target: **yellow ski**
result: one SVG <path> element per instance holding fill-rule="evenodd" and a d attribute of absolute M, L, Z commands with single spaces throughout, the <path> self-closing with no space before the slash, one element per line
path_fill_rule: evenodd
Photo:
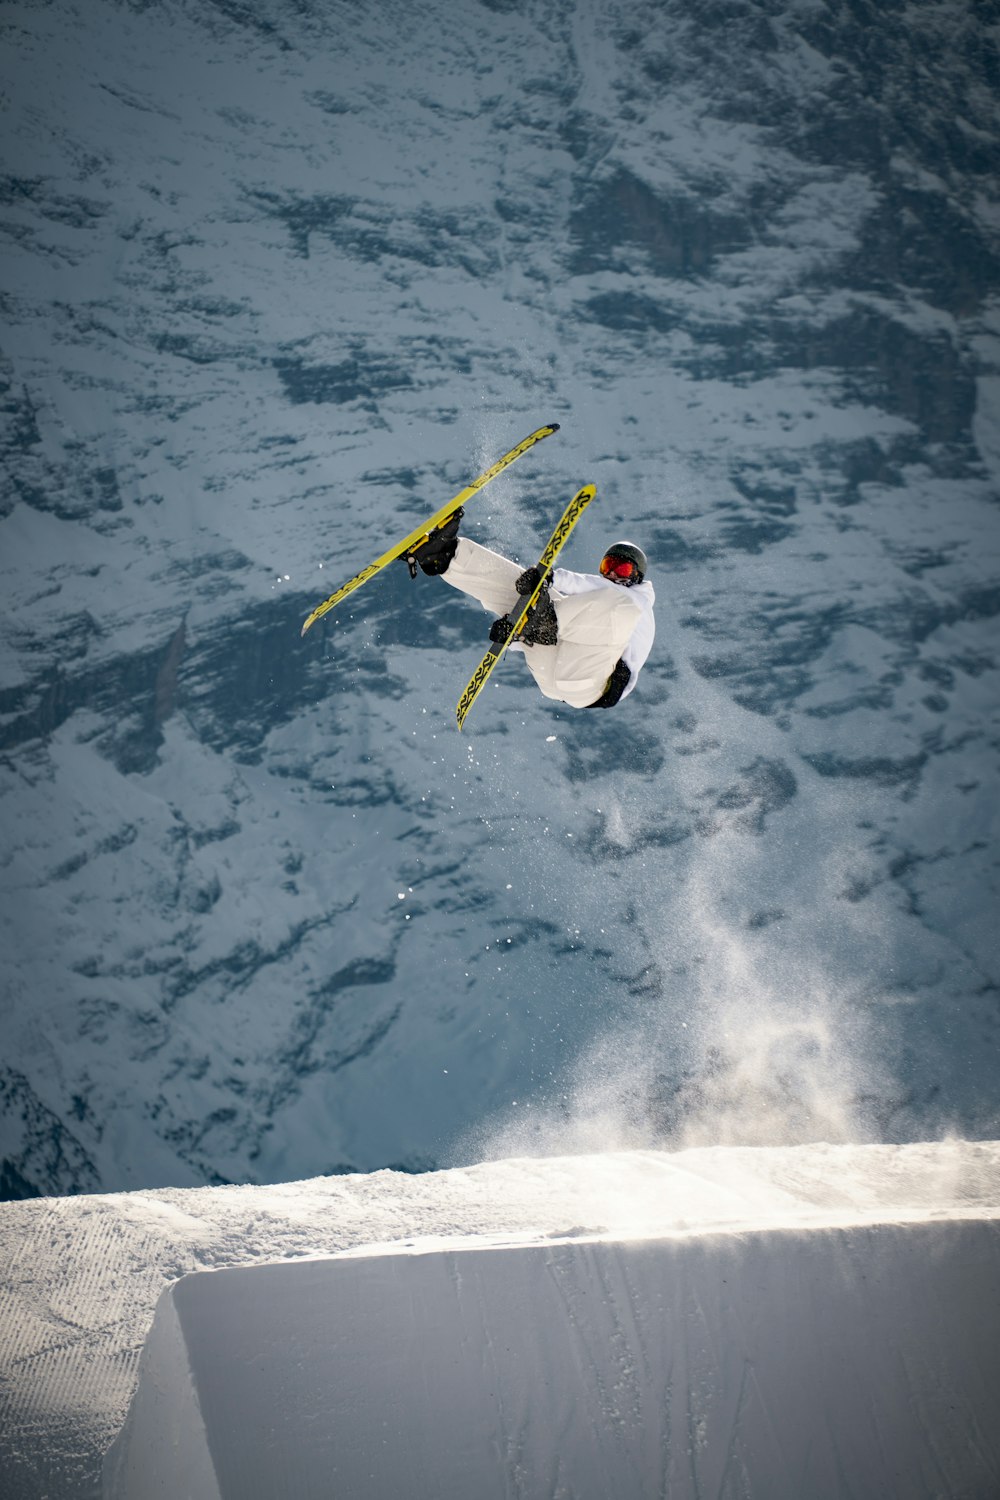
<path fill-rule="evenodd" d="M 499 474 L 541 440 L 559 430 L 559 424 L 551 423 L 537 429 L 505 454 L 417 528 L 344 584 L 308 615 L 301 629 L 301 636 L 305 635 L 309 628 L 348 595 L 361 586 L 391 562 L 405 555 L 425 540 L 431 531 L 440 525 Z"/>
<path fill-rule="evenodd" d="M 518 601 L 517 614 L 513 616 L 511 632 L 504 641 L 492 644 L 474 673 L 460 699 L 457 708 L 457 721 L 460 732 L 473 704 L 509 645 L 517 639 L 519 631 L 524 626 L 528 612 L 537 599 L 551 572 L 553 564 L 580 516 L 596 495 L 595 485 L 587 485 L 576 494 L 567 507 L 555 529 L 537 565 L 543 573 L 538 585 L 531 595 Z"/>

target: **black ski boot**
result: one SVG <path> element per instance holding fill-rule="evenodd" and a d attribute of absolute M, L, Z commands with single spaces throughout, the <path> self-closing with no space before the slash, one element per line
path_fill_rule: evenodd
<path fill-rule="evenodd" d="M 556 614 L 546 584 L 529 612 L 518 638 L 528 645 L 556 645 L 558 640 L 558 627 Z M 524 597 L 533 593 L 541 577 L 541 571 L 533 566 L 520 575 L 515 584 L 518 594 Z M 492 623 L 489 631 L 490 639 L 496 643 L 501 643 L 507 639 L 512 629 L 512 621 L 509 615 L 500 618 Z"/>
<path fill-rule="evenodd" d="M 460 507 L 439 527 L 433 530 L 425 540 L 404 557 L 410 572 L 410 576 L 415 578 L 417 565 L 429 576 L 438 576 L 444 573 L 450 565 L 457 549 L 458 533 L 464 511 Z"/>
<path fill-rule="evenodd" d="M 558 625 L 555 610 L 549 595 L 547 582 L 542 588 L 535 603 L 529 611 L 526 622 L 521 632 L 521 638 L 527 645 L 556 645 L 558 640 Z M 514 585 L 519 595 L 527 596 L 534 592 L 542 576 L 541 570 L 536 565 L 522 572 Z"/>

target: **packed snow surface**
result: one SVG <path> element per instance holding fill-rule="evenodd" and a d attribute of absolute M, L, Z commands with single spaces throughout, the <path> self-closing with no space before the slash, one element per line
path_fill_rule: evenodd
<path fill-rule="evenodd" d="M 512 1495 L 602 1500 L 660 1496 L 833 1500 L 852 1494 L 901 1499 L 998 1491 L 1000 1473 L 996 1401 L 1000 1383 L 1000 1235 L 995 1224 L 962 1222 L 613 1242 L 595 1241 L 290 1263 L 188 1276 L 163 1296 L 129 1423 L 107 1466 L 108 1500 L 146 1500 L 155 1493 L 190 1494 L 194 1500 L 271 1500 L 274 1496 L 505 1500 Z"/>
<path fill-rule="evenodd" d="M 0 1469 L 6 1498 L 68 1500 L 99 1494 L 102 1455 L 118 1440 L 107 1474 L 112 1496 L 128 1496 L 149 1435 L 151 1391 L 163 1393 L 157 1421 L 194 1463 L 201 1430 L 222 1496 L 255 1494 L 233 1487 L 233 1420 L 248 1444 L 270 1380 L 314 1378 L 324 1389 L 305 1465 L 335 1445 L 351 1475 L 384 1416 L 383 1478 L 402 1462 L 410 1422 L 425 1416 L 446 1448 L 457 1443 L 446 1393 L 461 1388 L 475 1424 L 462 1451 L 482 1485 L 467 1492 L 533 1495 L 589 1495 L 585 1473 L 620 1477 L 619 1495 L 659 1494 L 662 1477 L 674 1475 L 671 1494 L 780 1495 L 776 1464 L 816 1481 L 807 1494 L 992 1495 L 1000 1474 L 994 1413 L 1000 1398 L 1000 1143 L 951 1142 L 925 1145 L 714 1149 L 511 1160 L 418 1176 L 388 1171 L 274 1186 L 171 1190 L 9 1203 L 0 1210 Z M 879 1478 L 883 1489 L 823 1489 L 840 1464 Z M 356 1494 L 450 1494 L 447 1474 L 434 1473 L 441 1489 L 347 1489 Z M 181 1401 L 184 1369 L 194 1371 L 196 1397 Z M 371 1401 L 349 1395 L 362 1376 Z M 425 1449 L 412 1447 L 408 1461 L 415 1473 Z M 806 1458 L 804 1430 L 813 1423 L 815 1442 Z M 310 1494 L 303 1476 L 284 1493 Z"/>

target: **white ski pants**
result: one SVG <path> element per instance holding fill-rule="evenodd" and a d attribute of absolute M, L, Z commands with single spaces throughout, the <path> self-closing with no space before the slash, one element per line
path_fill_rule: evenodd
<path fill-rule="evenodd" d="M 527 664 L 542 694 L 580 709 L 592 705 L 601 696 L 643 610 L 624 590 L 603 588 L 567 595 L 552 586 L 549 591 L 558 621 L 558 643 L 554 646 L 514 644 L 510 649 L 523 651 Z M 514 583 L 523 570 L 518 564 L 466 538 L 460 536 L 455 557 L 441 578 L 452 586 L 477 599 L 494 617 L 507 614 L 519 599 Z"/>

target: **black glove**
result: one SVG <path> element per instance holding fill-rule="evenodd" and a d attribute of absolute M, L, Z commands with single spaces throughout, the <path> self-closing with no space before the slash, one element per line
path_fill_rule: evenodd
<path fill-rule="evenodd" d="M 499 644 L 505 642 L 512 633 L 513 626 L 511 620 L 505 616 L 497 619 L 492 622 L 489 629 L 489 637 L 492 642 Z"/>
<path fill-rule="evenodd" d="M 537 587 L 542 577 L 542 570 L 537 566 L 531 566 L 516 579 L 515 587 L 518 594 L 524 596 L 532 594 Z"/>
<path fill-rule="evenodd" d="M 631 671 L 623 660 L 619 660 L 612 672 L 605 686 L 604 692 L 590 707 L 610 708 L 618 704 L 631 678 Z"/>

